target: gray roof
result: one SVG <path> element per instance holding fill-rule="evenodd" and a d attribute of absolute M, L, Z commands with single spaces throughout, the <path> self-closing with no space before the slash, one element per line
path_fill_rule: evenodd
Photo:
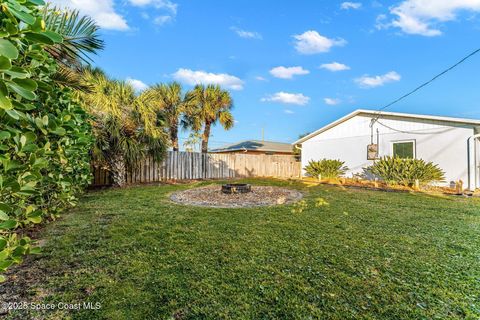
<path fill-rule="evenodd" d="M 292 145 L 289 143 L 278 142 L 272 141 L 250 140 L 242 141 L 236 143 L 225 145 L 221 147 L 214 149 L 210 150 L 210 152 L 221 152 L 244 151 L 253 151 L 276 152 L 292 152 Z"/>

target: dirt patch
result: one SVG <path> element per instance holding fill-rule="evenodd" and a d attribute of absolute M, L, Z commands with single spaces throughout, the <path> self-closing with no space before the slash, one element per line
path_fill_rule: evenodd
<path fill-rule="evenodd" d="M 187 205 L 222 208 L 239 208 L 287 204 L 297 201 L 303 197 L 302 193 L 296 190 L 269 186 L 252 186 L 252 191 L 248 193 L 238 194 L 229 194 L 221 193 L 221 185 L 212 185 L 210 186 L 190 189 L 173 193 L 170 198 L 174 202 Z"/>

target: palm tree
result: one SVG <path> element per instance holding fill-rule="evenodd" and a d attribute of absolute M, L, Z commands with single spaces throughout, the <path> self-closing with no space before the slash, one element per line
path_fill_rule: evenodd
<path fill-rule="evenodd" d="M 179 149 L 178 137 L 179 123 L 179 119 L 184 110 L 185 105 L 184 101 L 184 97 L 182 94 L 182 88 L 180 84 L 176 82 L 174 82 L 167 84 L 157 84 L 146 90 L 143 94 L 150 102 L 154 108 L 157 108 L 160 117 L 162 117 L 165 121 L 167 126 L 171 144 L 173 151 L 178 151 Z"/>
<path fill-rule="evenodd" d="M 93 117 L 93 131 L 96 138 L 93 153 L 95 162 L 103 164 L 110 170 L 114 186 L 122 187 L 126 184 L 125 175 L 127 169 L 134 169 L 143 158 L 148 155 L 153 156 L 159 162 L 165 153 L 167 145 L 167 138 L 154 112 L 145 97 L 136 95 L 133 87 L 124 81 L 112 80 L 101 70 L 88 68 L 83 71 L 83 81 L 93 89 L 88 93 L 77 91 L 78 97 L 84 107 Z"/>
<path fill-rule="evenodd" d="M 201 153 L 208 153 L 208 143 L 210 135 L 211 126 L 219 122 L 226 131 L 232 128 L 234 124 L 234 120 L 231 111 L 233 104 L 233 100 L 228 91 L 224 90 L 218 85 L 210 85 L 206 86 L 202 85 L 196 85 L 193 90 L 187 93 L 186 98 L 186 119 L 185 117 L 186 126 L 189 127 L 195 131 L 200 131 L 203 127 Z"/>

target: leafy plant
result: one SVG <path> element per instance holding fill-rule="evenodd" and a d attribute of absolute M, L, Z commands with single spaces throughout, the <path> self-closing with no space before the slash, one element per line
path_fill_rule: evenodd
<path fill-rule="evenodd" d="M 59 71 L 55 58 L 50 55 L 48 49 L 62 44 L 65 39 L 62 35 L 46 27 L 41 6 L 45 3 L 40 0 L 21 1 L 17 0 L 0 1 L 0 76 L 0 273 L 13 264 L 21 262 L 23 255 L 38 251 L 32 244 L 31 240 L 20 233 L 21 229 L 33 224 L 37 224 L 48 218 L 55 218 L 62 210 L 76 204 L 77 194 L 90 182 L 90 165 L 89 152 L 93 140 L 87 114 L 73 98 L 71 90 L 56 83 L 53 76 Z"/>
<path fill-rule="evenodd" d="M 321 175 L 322 179 L 334 179 L 338 178 L 343 175 L 348 171 L 348 167 L 344 166 L 344 162 L 339 160 L 323 159 L 319 161 L 309 161 L 308 165 L 304 168 L 308 176 L 317 177 Z"/>
<path fill-rule="evenodd" d="M 398 184 L 406 186 L 412 186 L 417 179 L 421 183 L 425 184 L 433 182 L 445 181 L 444 172 L 435 164 L 431 162 L 427 162 L 421 159 L 406 159 L 395 157 L 391 157 L 387 156 L 380 159 L 367 169 L 370 173 L 380 178 L 389 184 Z"/>

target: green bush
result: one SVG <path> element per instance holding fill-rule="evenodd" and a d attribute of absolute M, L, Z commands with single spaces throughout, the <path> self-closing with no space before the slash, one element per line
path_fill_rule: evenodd
<path fill-rule="evenodd" d="M 445 181 L 444 172 L 435 164 L 431 162 L 427 162 L 421 159 L 404 159 L 396 157 L 382 157 L 366 170 L 389 184 L 398 184 L 406 186 L 412 186 L 416 180 L 423 184 L 427 184 L 433 182 Z"/>
<path fill-rule="evenodd" d="M 348 169 L 348 167 L 344 166 L 344 162 L 339 160 L 323 159 L 319 161 L 309 161 L 308 165 L 304 168 L 308 176 L 317 177 L 321 175 L 322 179 L 333 179 L 338 178 L 343 175 Z"/>
<path fill-rule="evenodd" d="M 54 218 L 65 208 L 75 204 L 77 195 L 90 181 L 89 151 L 92 143 L 91 129 L 86 114 L 72 98 L 70 89 L 60 87 L 54 80 L 57 70 L 57 64 L 45 49 L 64 40 L 61 35 L 45 29 L 45 25 L 39 5 L 44 4 L 39 0 L 0 0 L 1 11 L 0 40 L 0 230 L 0 273 L 13 264 L 21 262 L 23 255 L 36 251 L 28 237 L 22 236 L 20 231 L 29 225 L 39 223 L 46 218 Z M 0 282 L 5 278 L 0 275 Z"/>

